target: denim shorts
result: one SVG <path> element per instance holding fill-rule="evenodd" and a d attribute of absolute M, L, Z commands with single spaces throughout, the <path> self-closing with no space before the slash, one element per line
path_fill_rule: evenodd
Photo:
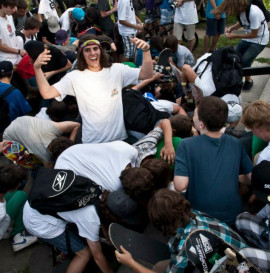
<path fill-rule="evenodd" d="M 207 18 L 207 23 L 206 34 L 209 36 L 215 36 L 219 35 L 224 34 L 225 28 L 225 22 L 226 22 L 225 18 L 221 18 L 218 20 L 214 18 Z"/>

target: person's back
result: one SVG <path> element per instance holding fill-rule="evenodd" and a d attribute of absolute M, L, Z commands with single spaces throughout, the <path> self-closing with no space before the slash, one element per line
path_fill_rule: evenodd
<path fill-rule="evenodd" d="M 214 97 L 206 97 L 201 100 L 195 111 L 193 120 L 196 128 L 201 132 L 200 136 L 193 138 L 188 138 L 181 141 L 178 147 L 175 165 L 175 174 L 174 183 L 176 190 L 180 191 L 187 189 L 186 197 L 191 203 L 193 208 L 205 212 L 218 219 L 233 226 L 237 214 L 242 211 L 242 205 L 241 198 L 239 194 L 239 183 L 238 185 L 239 174 L 249 174 L 252 168 L 252 164 L 240 142 L 236 139 L 230 136 L 221 134 L 219 130 L 223 127 L 227 119 L 228 113 L 228 108 L 225 102 L 218 98 Z"/>

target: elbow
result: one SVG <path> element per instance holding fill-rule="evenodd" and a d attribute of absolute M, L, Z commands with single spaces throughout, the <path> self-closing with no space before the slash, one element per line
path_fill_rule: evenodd
<path fill-rule="evenodd" d="M 140 80 L 144 80 L 149 79 L 153 77 L 153 69 L 151 69 L 143 71 L 141 70 L 139 77 Z"/>

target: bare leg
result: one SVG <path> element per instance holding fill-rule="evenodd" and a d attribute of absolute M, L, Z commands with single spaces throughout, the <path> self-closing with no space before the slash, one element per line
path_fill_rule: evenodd
<path fill-rule="evenodd" d="M 208 53 L 209 49 L 210 40 L 210 36 L 209 36 L 206 34 L 205 33 L 204 40 L 204 53 Z"/>
<path fill-rule="evenodd" d="M 192 40 L 188 41 L 188 49 L 192 52 L 195 42 L 195 36 Z"/>
<path fill-rule="evenodd" d="M 216 49 L 216 46 L 220 37 L 220 35 L 215 35 L 217 36 L 213 36 L 212 40 L 212 44 L 211 45 L 210 50 L 213 51 Z"/>
<path fill-rule="evenodd" d="M 91 257 L 91 253 L 90 250 L 88 246 L 87 245 L 84 249 L 78 252 L 76 252 L 74 257 L 69 265 L 67 270 L 66 273 L 79 273 L 83 272 L 83 271 Z"/>
<path fill-rule="evenodd" d="M 166 269 L 170 262 L 170 260 L 162 260 L 164 261 L 160 261 L 154 265 L 153 270 L 154 271 L 158 273 L 163 273 L 167 270 Z"/>

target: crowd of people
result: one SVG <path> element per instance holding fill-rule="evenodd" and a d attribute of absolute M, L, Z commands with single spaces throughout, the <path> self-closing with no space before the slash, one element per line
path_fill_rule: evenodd
<path fill-rule="evenodd" d="M 270 272 L 270 186 L 268 177 L 270 169 L 270 104 L 260 100 L 252 102 L 242 111 L 241 91 L 252 90 L 253 82 L 249 75 L 241 84 L 239 92 L 230 87 L 219 90 L 212 72 L 214 65 L 208 57 L 217 55 L 217 44 L 222 33 L 229 39 L 241 38 L 232 50 L 244 67 L 250 67 L 255 58 L 269 42 L 269 32 L 264 10 L 247 0 L 208 0 L 206 10 L 206 31 L 204 39 L 204 55 L 197 59 L 193 55 L 196 25 L 199 21 L 195 0 L 160 1 L 146 0 L 144 7 L 146 11 L 145 23 L 136 15 L 138 3 L 127 0 L 97 0 L 89 5 L 87 1 L 49 0 L 31 1 L 32 11 L 25 0 L 0 0 L 0 74 L 1 132 L 0 153 L 8 148 L 8 141 L 18 142 L 43 162 L 42 175 L 36 170 L 27 170 L 11 162 L 0 167 L 0 239 L 12 237 L 13 250 L 18 251 L 40 240 L 54 246 L 59 252 L 57 262 L 65 260 L 74 252 L 67 273 L 82 273 L 92 256 L 102 273 L 114 272 L 102 250 L 101 241 L 108 240 L 108 228 L 110 223 L 115 222 L 141 232 L 150 222 L 166 236 L 170 236 L 168 244 L 171 254 L 171 260 L 161 261 L 151 270 L 137 263 L 125 249 L 116 252 L 116 259 L 139 273 L 156 272 L 192 272 L 183 247 L 186 237 L 195 229 L 204 229 L 212 231 L 232 246 L 263 272 Z M 33 183 L 42 178 L 46 184 L 46 172 L 52 169 L 57 171 L 70 170 L 77 175 L 90 179 L 103 189 L 98 204 L 92 204 L 73 210 L 59 210 L 56 215 L 43 214 L 32 206 L 24 187 L 27 179 L 31 175 Z M 160 23 L 160 31 L 166 30 L 167 24 L 174 23 L 173 31 L 165 39 L 153 34 L 148 42 L 144 38 L 144 27 L 150 28 Z M 176 73 L 170 68 L 157 66 L 159 55 L 164 48 L 169 48 L 168 65 L 172 64 L 178 69 Z M 146 113 L 153 116 L 154 123 L 152 127 L 139 127 L 146 122 L 142 115 L 147 108 L 152 110 Z M 125 98 L 128 93 L 136 94 L 137 99 L 129 109 Z M 234 16 L 236 24 L 225 28 L 227 16 Z M 135 129 L 130 129 L 130 111 L 136 111 L 137 119 L 132 120 Z M 184 28 L 189 47 L 181 45 Z M 240 120 L 248 130 L 240 130 L 236 128 Z M 70 223 L 76 224 L 77 230 L 68 228 Z"/>

